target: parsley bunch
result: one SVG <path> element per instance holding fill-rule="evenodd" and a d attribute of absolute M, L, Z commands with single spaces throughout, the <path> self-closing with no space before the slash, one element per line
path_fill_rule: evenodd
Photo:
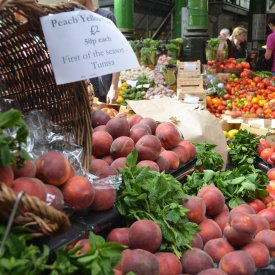
<path fill-rule="evenodd" d="M 187 197 L 182 189 L 181 183 L 176 180 L 172 175 L 157 172 L 149 170 L 148 167 L 136 167 L 137 157 L 137 151 L 135 150 L 127 157 L 126 164 L 126 168 L 120 169 L 123 179 L 123 183 L 118 192 L 116 206 L 119 212 L 124 218 L 130 222 L 137 220 L 146 219 L 152 220 L 160 226 L 163 236 L 163 241 L 160 250 L 171 251 L 179 256 L 183 253 L 185 249 L 190 248 L 193 237 L 199 230 L 199 226 L 188 221 L 186 214 L 189 211 L 179 203 Z"/>

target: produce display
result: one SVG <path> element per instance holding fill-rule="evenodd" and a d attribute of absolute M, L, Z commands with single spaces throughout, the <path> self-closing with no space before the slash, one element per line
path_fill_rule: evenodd
<path fill-rule="evenodd" d="M 217 145 L 206 142 L 195 143 L 185 139 L 176 124 L 176 119 L 170 122 L 156 120 L 126 111 L 120 112 L 128 100 L 148 100 L 164 97 L 176 98 L 177 67 L 176 60 L 181 54 L 183 40 L 174 39 L 167 42 L 145 39 L 141 41 L 132 41 L 131 44 L 143 66 L 136 70 L 122 72 L 116 105 L 101 104 L 92 111 L 92 158 L 88 171 L 75 165 L 70 156 L 61 150 L 41 148 L 41 155 L 32 158 L 28 149 L 28 130 L 21 113 L 14 109 L 0 113 L 0 181 L 16 194 L 22 191 L 31 198 L 35 197 L 52 209 L 69 216 L 73 225 L 85 224 L 85 229 L 73 238 L 70 234 L 65 245 L 52 250 L 41 238 L 33 239 L 35 232 L 13 226 L 7 239 L 3 241 L 7 220 L 0 220 L 0 266 L 0 274 L 92 274 L 138 275 L 223 274 L 260 274 L 267 269 L 274 273 L 275 249 L 275 143 L 266 136 L 256 135 L 243 128 L 224 131 L 227 142 L 228 162 L 224 163 L 221 155 L 216 152 Z M 230 58 L 217 63 L 211 59 L 219 41 L 212 39 L 208 43 L 207 51 L 209 59 L 203 78 L 208 110 L 219 118 L 223 115 L 247 118 L 275 118 L 275 77 L 268 72 L 252 72 L 247 61 Z M 115 209 L 120 221 L 95 224 L 87 219 L 87 215 L 106 215 Z M 174 172 L 181 172 L 180 177 L 174 177 Z M 68 236 L 61 235 L 62 240 Z"/>
<path fill-rule="evenodd" d="M 210 84 L 207 90 L 207 107 L 209 111 L 219 117 L 223 114 L 231 115 L 233 118 L 242 116 L 248 118 L 275 118 L 275 93 L 274 78 L 270 72 L 253 72 L 249 69 L 250 65 L 244 61 L 239 62 L 234 59 L 229 59 L 224 61 L 225 62 L 219 66 L 226 72 L 232 72 L 231 76 L 229 76 L 227 80 L 223 81 L 217 80 L 214 74 L 212 73 L 207 77 Z M 211 61 L 208 63 L 212 66 L 216 66 L 215 61 Z"/>

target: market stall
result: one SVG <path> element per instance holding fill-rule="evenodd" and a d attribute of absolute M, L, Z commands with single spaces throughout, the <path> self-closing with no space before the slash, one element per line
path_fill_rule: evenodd
<path fill-rule="evenodd" d="M 268 72 L 251 72 L 248 63 L 242 60 L 229 59 L 220 64 L 210 61 L 204 67 L 199 60 L 188 62 L 180 61 L 183 39 L 174 39 L 164 42 L 147 39 L 130 43 L 142 66 L 122 72 L 117 104 L 105 104 L 93 98 L 93 89 L 82 81 L 57 85 L 42 31 L 38 22 L 39 16 L 74 10 L 76 4 L 69 3 L 53 9 L 30 1 L 4 1 L 0 4 L 1 20 L 6 27 L 0 35 L 1 40 L 0 63 L 2 69 L 0 111 L 0 274 L 138 274 L 142 275 L 217 274 L 274 274 L 275 230 L 275 147 L 272 121 L 263 120 L 263 127 L 258 127 L 248 119 L 257 118 L 274 118 L 274 79 Z"/>

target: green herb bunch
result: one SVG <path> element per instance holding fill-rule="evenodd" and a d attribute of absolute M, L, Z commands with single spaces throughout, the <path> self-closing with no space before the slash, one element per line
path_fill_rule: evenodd
<path fill-rule="evenodd" d="M 12 109 L 11 110 L 4 112 L 0 114 L 0 167 L 5 167 L 11 164 L 15 164 L 19 167 L 23 167 L 23 161 L 26 159 L 31 159 L 28 153 L 23 148 L 23 144 L 26 144 L 28 135 L 28 130 L 25 122 L 22 117 L 22 113 L 18 110 Z M 16 132 L 15 138 L 13 135 L 9 135 L 7 131 L 13 129 L 15 126 Z"/>
<path fill-rule="evenodd" d="M 240 129 L 236 135 L 232 142 L 229 146 L 230 147 L 229 154 L 230 161 L 233 166 L 237 166 L 245 164 L 253 164 L 255 161 L 257 154 L 257 147 L 261 138 L 261 136 L 257 136 L 251 133 L 246 130 Z"/>
<path fill-rule="evenodd" d="M 252 200 L 256 198 L 262 198 L 267 196 L 268 194 L 266 187 L 269 181 L 267 175 L 262 171 L 256 168 L 252 165 L 246 164 L 232 170 L 228 170 L 223 172 L 219 171 L 216 172 L 212 170 L 204 170 L 203 172 L 195 171 L 192 175 L 188 175 L 186 184 L 184 182 L 183 188 L 184 192 L 189 195 L 196 195 L 201 188 L 206 185 L 214 185 L 218 187 L 220 191 L 224 194 L 225 199 L 229 207 L 233 208 L 240 204 L 242 204 Z"/>
<path fill-rule="evenodd" d="M 122 255 L 121 254 L 124 249 L 124 247 L 119 244 L 107 242 L 102 237 L 90 232 L 89 241 L 90 241 L 91 249 L 83 254 L 75 255 L 76 252 L 82 248 L 77 246 L 68 252 L 61 250 L 56 250 L 56 260 L 52 263 L 48 263 L 50 252 L 49 248 L 45 245 L 41 248 L 33 244 L 29 244 L 30 238 L 28 235 L 22 234 L 22 232 L 11 232 L 5 244 L 4 249 L 0 257 L 0 274 L 5 274 L 20 275 L 24 274 L 33 275 L 45 274 L 56 275 L 81 274 L 86 275 L 107 275 L 114 274 L 113 270 L 117 265 L 121 259 Z M 4 227 L 0 226 L 0 239 L 2 239 L 4 232 Z"/>
<path fill-rule="evenodd" d="M 217 153 L 213 150 L 216 148 L 216 144 L 200 143 L 196 145 L 196 158 L 197 158 L 195 166 L 201 169 L 201 168 L 206 169 L 210 169 L 214 171 L 218 171 L 222 169 L 224 163 L 222 158 L 220 154 Z"/>
<path fill-rule="evenodd" d="M 181 184 L 172 175 L 157 172 L 149 170 L 148 167 L 136 167 L 138 153 L 135 149 L 127 158 L 126 163 L 126 168 L 119 170 L 123 178 L 123 183 L 118 192 L 116 206 L 119 212 L 127 221 L 132 222 L 136 220 L 147 219 L 152 220 L 160 226 L 163 236 L 163 241 L 160 250 L 171 251 L 179 256 L 183 253 L 185 249 L 190 248 L 193 239 L 193 235 L 199 231 L 199 226 L 188 221 L 186 214 L 189 211 L 180 204 L 181 200 L 188 198 L 182 190 Z"/>

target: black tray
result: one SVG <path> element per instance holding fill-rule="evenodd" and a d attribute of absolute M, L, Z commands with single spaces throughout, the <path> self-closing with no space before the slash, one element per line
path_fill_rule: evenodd
<path fill-rule="evenodd" d="M 100 212 L 91 212 L 93 211 L 85 212 L 78 212 L 74 213 L 71 219 L 71 228 L 67 232 L 54 236 L 47 237 L 36 239 L 34 240 L 35 244 L 40 245 L 46 244 L 51 250 L 55 250 L 66 247 L 68 245 L 77 241 L 82 238 L 86 238 L 89 236 L 89 232 L 92 231 L 96 233 L 96 234 L 105 235 L 113 228 L 123 226 L 123 222 L 121 217 L 116 209 L 112 208 L 111 210 Z"/>

